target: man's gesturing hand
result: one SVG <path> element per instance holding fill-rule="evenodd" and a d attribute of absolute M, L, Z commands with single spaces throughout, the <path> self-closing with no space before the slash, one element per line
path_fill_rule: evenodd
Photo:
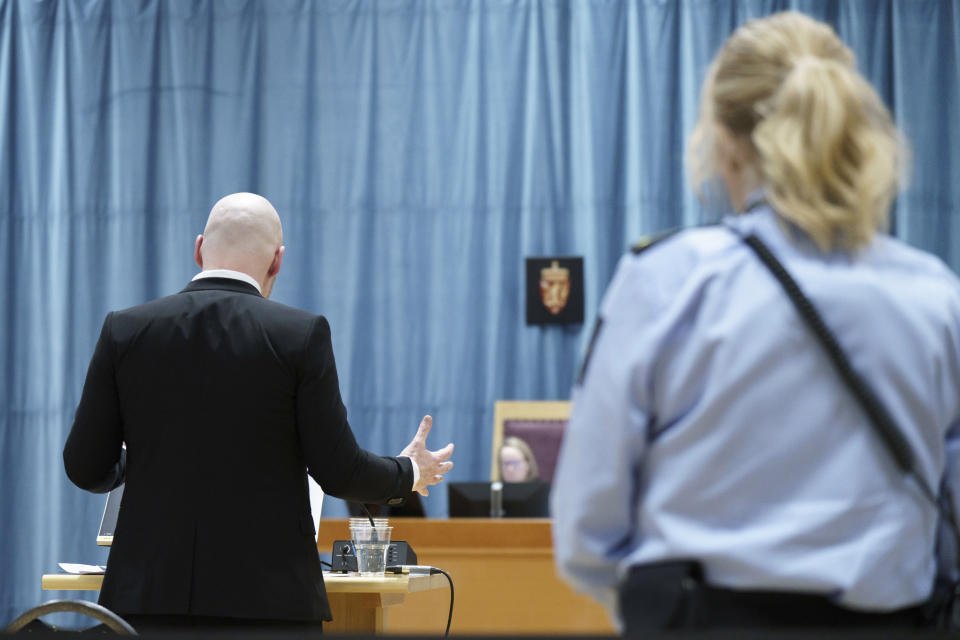
<path fill-rule="evenodd" d="M 429 451 L 426 447 L 426 439 L 432 427 L 432 417 L 428 415 L 422 419 L 417 432 L 412 441 L 404 449 L 400 455 L 409 457 L 417 464 L 419 471 L 419 481 L 412 489 L 424 496 L 429 495 L 428 487 L 437 484 L 443 480 L 443 475 L 453 467 L 453 462 L 449 460 L 455 446 L 451 443 L 437 451 Z"/>

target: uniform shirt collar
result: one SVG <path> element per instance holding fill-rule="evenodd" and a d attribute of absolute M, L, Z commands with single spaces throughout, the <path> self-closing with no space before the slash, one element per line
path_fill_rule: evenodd
<path fill-rule="evenodd" d="M 226 269 L 213 269 L 209 270 L 205 270 L 197 274 L 191 281 L 195 281 L 206 278 L 225 278 L 239 280 L 251 285 L 256 288 L 257 292 L 262 296 L 260 284 L 248 274 L 242 272 Z"/>
<path fill-rule="evenodd" d="M 765 189 L 758 189 L 749 193 L 744 200 L 742 209 L 743 213 L 748 213 L 767 203 L 766 202 Z"/>

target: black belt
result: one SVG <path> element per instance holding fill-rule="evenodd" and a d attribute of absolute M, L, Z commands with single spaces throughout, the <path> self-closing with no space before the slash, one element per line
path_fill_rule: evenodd
<path fill-rule="evenodd" d="M 843 608 L 824 595 L 790 592 L 735 590 L 704 584 L 699 563 L 688 561 L 676 561 L 633 567 L 620 587 L 620 611 L 627 635 L 652 630 L 685 629 L 777 628 L 856 628 L 885 627 L 916 628 L 924 626 L 924 607 L 918 606 L 887 612 L 864 612 Z"/>

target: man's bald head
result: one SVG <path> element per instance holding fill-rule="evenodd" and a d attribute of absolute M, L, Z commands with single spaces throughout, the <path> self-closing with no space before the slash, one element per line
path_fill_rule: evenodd
<path fill-rule="evenodd" d="M 282 259 L 283 249 L 282 226 L 277 212 L 267 199 L 253 193 L 236 193 L 224 197 L 215 204 L 209 215 L 204 232 L 196 241 L 195 256 L 198 266 L 205 270 L 228 269 L 246 273 L 262 284 L 264 296 L 268 296 Z"/>

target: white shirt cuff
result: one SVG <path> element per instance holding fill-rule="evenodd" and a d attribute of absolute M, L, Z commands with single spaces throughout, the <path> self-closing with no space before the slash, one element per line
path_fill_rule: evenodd
<path fill-rule="evenodd" d="M 413 476 L 413 487 L 417 486 L 419 481 L 420 473 L 418 466 L 414 460 L 408 456 L 397 456 L 400 457 L 407 457 L 410 461 L 412 466 Z"/>

